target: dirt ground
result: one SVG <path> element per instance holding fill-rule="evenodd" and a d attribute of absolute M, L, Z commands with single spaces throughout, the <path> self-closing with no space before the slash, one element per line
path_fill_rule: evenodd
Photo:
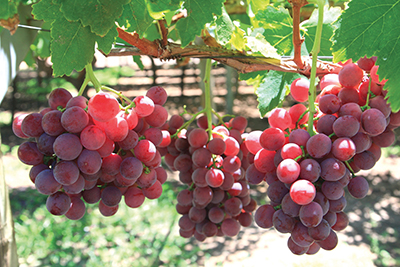
<path fill-rule="evenodd" d="M 271 266 L 278 267 L 283 266 L 308 267 L 319 266 L 323 267 L 336 266 L 366 267 L 373 266 L 400 266 L 400 262 L 395 262 L 393 258 L 400 259 L 400 179 L 399 158 L 382 158 L 372 170 L 360 173 L 367 177 L 370 184 L 370 191 L 366 198 L 357 201 L 348 195 L 346 211 L 350 219 L 350 225 L 344 230 L 338 234 L 340 244 L 332 251 L 321 251 L 315 256 L 298 256 L 291 254 L 287 247 L 288 235 L 278 233 L 273 229 L 264 230 L 253 225 L 247 229 L 243 229 L 237 237 L 229 239 L 221 238 L 216 238 L 199 245 L 210 251 L 212 256 L 204 259 L 203 266 L 225 266 L 229 267 L 250 266 Z M 264 129 L 268 126 L 266 120 L 261 120 L 257 108 L 257 101 L 252 88 L 242 84 L 239 88 L 239 94 L 234 101 L 234 114 L 247 117 L 251 130 Z M 20 168 L 15 172 L 18 160 L 10 155 L 3 156 L 3 162 L 6 169 L 6 182 L 12 188 L 32 186 L 28 177 L 28 168 Z M 200 104 L 199 89 L 187 90 L 184 97 L 179 96 L 179 91 L 167 101 L 167 108 L 171 115 L 182 112 L 182 105 L 188 105 L 189 111 L 196 112 Z M 215 99 L 217 111 L 223 112 L 225 105 L 225 89 L 217 87 Z M 266 186 L 251 189 L 259 197 L 266 197 Z M 15 170 L 12 177 L 7 174 L 7 168 Z M 3 137 L 3 144 L 8 140 Z M 134 93 L 141 94 L 141 90 Z M 2 128 L 2 135 L 6 134 Z M 172 178 L 177 175 L 171 174 Z"/>

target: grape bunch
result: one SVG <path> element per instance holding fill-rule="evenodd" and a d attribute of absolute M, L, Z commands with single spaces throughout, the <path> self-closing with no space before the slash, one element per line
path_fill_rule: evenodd
<path fill-rule="evenodd" d="M 382 88 L 385 81 L 380 80 L 376 73 L 378 68 L 375 64 L 376 58 L 362 58 L 357 63 L 347 62 L 338 74 L 327 74 L 321 78 L 318 85 L 321 90 L 316 99 L 317 112 L 314 117 L 313 124 L 314 132 L 310 134 L 305 127 L 310 114 L 303 103 L 294 104 L 289 110 L 278 108 L 272 110 L 268 118 L 270 127 L 262 131 L 251 132 L 246 138 L 245 143 L 249 151 L 251 160 L 245 176 L 248 181 L 260 182 L 264 179 L 268 185 L 267 193 L 270 203 L 258 207 L 254 216 L 255 223 L 262 228 L 273 228 L 282 233 L 290 233 L 287 245 L 291 252 L 298 255 L 318 253 L 319 249 L 333 250 L 339 241 L 336 232 L 345 229 L 349 223 L 349 219 L 344 210 L 347 204 L 345 189 L 355 198 L 363 198 L 368 194 L 369 184 L 365 177 L 356 174 L 361 170 L 370 170 L 381 157 L 381 147 L 388 147 L 396 140 L 393 130 L 400 125 L 400 114 L 391 112 L 390 106 L 385 99 L 385 92 Z M 290 85 L 291 95 L 298 102 L 308 101 L 309 81 L 303 78 L 298 78 Z"/>
<path fill-rule="evenodd" d="M 207 237 L 220 236 L 235 236 L 239 233 L 241 226 L 248 227 L 253 222 L 252 213 L 258 204 L 250 197 L 249 186 L 245 178 L 246 167 L 243 163 L 242 145 L 243 141 L 242 135 L 247 125 L 247 120 L 241 116 L 234 118 L 229 122 L 213 127 L 211 137 L 209 139 L 207 116 L 200 116 L 197 121 L 198 128 L 193 128 L 181 131 L 180 129 L 184 123 L 184 119 L 178 115 L 172 115 L 169 121 L 169 133 L 179 138 L 172 138 L 170 143 L 165 150 L 165 161 L 171 170 L 179 172 L 179 180 L 188 187 L 178 192 L 176 210 L 181 216 L 179 220 L 180 233 L 182 237 L 189 238 L 193 236 L 200 241 L 204 241 Z"/>
<path fill-rule="evenodd" d="M 98 203 L 100 213 L 105 216 L 111 216 L 116 213 L 123 196 L 127 206 L 134 208 L 141 206 L 145 199 L 156 199 L 162 194 L 162 184 L 167 180 L 167 173 L 161 166 L 161 156 L 158 147 L 164 142 L 162 128 L 168 118 L 167 110 L 163 106 L 167 99 L 167 93 L 163 88 L 155 86 L 149 89 L 145 96 L 138 96 L 128 104 L 126 99 L 121 100 L 122 104 L 110 94 L 102 91 L 98 92 L 88 100 L 82 96 L 73 97 L 70 92 L 62 88 L 57 88 L 51 92 L 48 99 L 49 107 L 35 113 L 18 115 L 13 121 L 12 128 L 17 137 L 29 139 L 20 145 L 18 151 L 18 159 L 27 165 L 32 165 L 29 175 L 38 192 L 47 195 L 46 207 L 52 215 L 64 215 L 71 220 L 77 220 L 83 217 L 86 211 L 86 203 L 91 204 Z"/>

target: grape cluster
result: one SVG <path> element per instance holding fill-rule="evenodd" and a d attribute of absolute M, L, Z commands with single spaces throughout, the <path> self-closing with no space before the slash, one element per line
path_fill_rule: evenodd
<path fill-rule="evenodd" d="M 158 149 L 164 141 L 162 129 L 168 118 L 167 110 L 163 106 L 167 99 L 167 93 L 163 88 L 155 86 L 149 89 L 145 96 L 138 96 L 130 104 L 123 100 L 124 107 L 110 94 L 100 91 L 89 99 L 82 96 L 73 97 L 70 92 L 62 88 L 57 88 L 51 92 L 48 99 L 49 107 L 35 113 L 19 115 L 13 120 L 12 127 L 15 135 L 21 138 L 30 139 L 19 146 L 18 157 L 24 164 L 32 165 L 29 175 L 36 188 L 39 192 L 48 196 L 46 203 L 47 209 L 54 215 L 63 215 L 72 220 L 80 219 L 86 212 L 85 202 L 91 204 L 99 202 L 99 210 L 103 216 L 111 216 L 116 213 L 123 196 L 127 206 L 134 208 L 141 206 L 145 199 L 156 199 L 162 194 L 162 184 L 167 180 L 167 173 L 161 166 L 161 155 Z"/>
<path fill-rule="evenodd" d="M 246 180 L 260 182 L 264 179 L 268 185 L 267 195 L 272 203 L 257 207 L 254 220 L 262 228 L 274 227 L 280 233 L 290 233 L 287 246 L 295 254 L 316 254 L 320 249 L 331 250 L 335 248 L 338 242 L 336 231 L 342 231 L 350 222 L 344 210 L 346 206 L 345 189 L 355 198 L 364 198 L 369 192 L 369 182 L 362 176 L 356 176 L 357 171 L 371 169 L 381 156 L 381 147 L 390 146 L 395 140 L 393 129 L 400 126 L 400 113 L 391 113 L 391 109 L 385 98 L 385 91 L 381 89 L 386 81 L 380 81 L 376 73 L 375 59 L 362 58 L 358 63 L 347 62 L 338 74 L 328 74 L 322 77 L 318 85 L 321 91 L 316 100 L 318 110 L 314 120 L 314 133 L 310 135 L 304 127 L 308 120 L 309 113 L 305 105 L 298 103 L 289 109 L 277 108 L 270 113 L 268 120 L 271 127 L 263 131 L 254 131 L 247 136 L 245 143 L 253 160 L 247 171 Z M 292 83 L 290 88 L 292 97 L 300 103 L 308 100 L 309 81 L 300 77 Z"/>
<path fill-rule="evenodd" d="M 170 143 L 165 150 L 165 161 L 171 170 L 179 172 L 179 180 L 188 187 L 178 192 L 176 209 L 181 216 L 179 220 L 180 233 L 182 237 L 189 238 L 193 236 L 200 241 L 204 241 L 207 237 L 220 236 L 236 236 L 240 230 L 241 226 L 248 227 L 253 220 L 251 213 L 256 209 L 256 201 L 250 197 L 248 183 L 245 178 L 246 166 L 241 147 L 243 140 L 242 135 L 247 125 L 247 120 L 243 117 L 239 116 L 224 124 L 213 127 L 211 138 L 209 138 L 207 117 L 203 116 L 199 117 L 197 121 L 198 128 L 192 128 L 185 131 L 177 131 L 184 123 L 184 119 L 178 115 L 173 115 L 169 121 L 169 132 L 179 138 L 172 138 Z"/>

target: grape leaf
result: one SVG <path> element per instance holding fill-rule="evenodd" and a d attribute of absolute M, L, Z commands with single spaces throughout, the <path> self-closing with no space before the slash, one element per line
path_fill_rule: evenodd
<path fill-rule="evenodd" d="M 105 36 L 108 31 L 112 28 L 115 23 L 116 19 L 121 16 L 123 10 L 123 6 L 129 2 L 129 0 L 88 0 L 84 1 L 80 0 L 65 0 L 61 2 L 61 9 L 63 13 L 67 20 L 72 21 L 76 21 L 80 20 L 83 26 L 90 26 L 91 31 L 101 36 Z"/>
<path fill-rule="evenodd" d="M 351 58 L 355 61 L 366 55 L 367 57 L 376 56 L 378 57 L 376 64 L 380 66 L 378 72 L 380 79 L 389 79 L 383 88 L 388 90 L 387 97 L 393 111 L 396 112 L 400 110 L 400 90 L 397 89 L 400 82 L 400 69 L 397 65 L 400 54 L 400 27 L 399 23 L 400 17 L 400 0 L 354 0 L 349 3 L 348 8 L 342 14 L 337 21 L 337 28 L 333 37 L 334 43 L 333 48 L 334 62 L 343 61 Z"/>
<path fill-rule="evenodd" d="M 269 4 L 270 1 L 268 0 L 248 0 L 249 7 L 250 7 L 253 13 L 255 13 L 260 10 L 264 10 Z"/>
<path fill-rule="evenodd" d="M 338 7 L 334 8 L 330 8 L 325 5 L 324 10 L 323 27 L 321 39 L 320 51 L 318 55 L 323 56 L 331 56 L 332 54 L 331 50 L 332 44 L 331 38 L 335 29 L 335 27 L 332 23 L 337 20 L 341 13 L 341 9 Z M 308 51 L 311 51 L 314 43 L 316 31 L 318 20 L 318 9 L 315 9 L 310 18 L 299 25 L 305 29 L 304 37 L 306 46 Z"/>
<path fill-rule="evenodd" d="M 17 7 L 18 8 L 19 1 L 7 0 L 0 0 L 0 19 L 2 19 L 6 20 L 14 16 L 14 15 L 18 13 Z"/>
<path fill-rule="evenodd" d="M 222 14 L 222 15 L 217 18 L 216 23 L 216 30 L 215 30 L 218 42 L 223 45 L 227 44 L 230 41 L 234 31 L 235 27 L 229 16 L 225 10 L 224 8 Z"/>
<path fill-rule="evenodd" d="M 184 2 L 184 7 L 187 11 L 188 16 L 182 19 L 177 22 L 176 27 L 178 31 L 181 38 L 181 43 L 182 47 L 186 46 L 195 39 L 195 37 L 201 34 L 201 30 L 204 28 L 205 24 L 214 21 L 214 17 L 213 14 L 220 16 L 222 13 L 222 9 L 224 0 L 189 0 Z"/>
<path fill-rule="evenodd" d="M 140 69 L 140 70 L 144 70 L 144 66 L 142 60 L 141 61 L 141 56 L 139 55 L 135 55 L 137 56 L 133 56 L 133 61 L 137 64 Z"/>
<path fill-rule="evenodd" d="M 92 33 L 89 27 L 84 27 L 79 21 L 71 22 L 67 20 L 62 16 L 61 16 L 52 23 L 51 34 L 52 39 L 51 50 L 54 74 L 55 76 L 70 75 L 73 70 L 80 71 L 89 63 L 93 60 L 96 37 L 95 33 Z"/>
<path fill-rule="evenodd" d="M 250 48 L 253 53 L 258 54 L 258 53 L 266 57 L 271 58 L 280 58 L 276 51 L 276 47 L 275 49 L 271 44 L 266 41 L 264 36 L 260 33 L 263 32 L 263 29 L 258 28 L 252 32 L 250 36 L 245 37 L 247 42 L 246 45 Z"/>
<path fill-rule="evenodd" d="M 32 6 L 33 7 L 32 14 L 33 14 L 35 19 L 40 20 L 48 21 L 52 21 L 60 17 L 61 16 L 63 16 L 61 11 L 60 10 L 60 5 L 56 3 L 51 0 L 42 0 Z"/>
<path fill-rule="evenodd" d="M 136 31 L 139 35 L 141 39 L 144 34 L 151 25 L 154 19 L 150 15 L 145 0 L 132 0 L 128 5 L 124 5 L 124 9 L 121 17 L 117 20 L 120 26 L 126 26 L 127 30 L 131 32 Z"/>
<path fill-rule="evenodd" d="M 166 12 L 178 10 L 180 7 L 180 0 L 147 0 L 148 7 L 150 15 L 155 19 L 160 19 L 164 17 Z"/>
<path fill-rule="evenodd" d="M 231 43 L 235 49 L 236 48 L 238 50 L 243 50 L 245 49 L 246 41 L 244 37 L 245 32 L 241 29 L 235 25 L 235 27 L 231 37 Z"/>
<path fill-rule="evenodd" d="M 118 32 L 116 28 L 116 25 L 114 25 L 114 27 L 103 37 L 97 35 L 96 38 L 96 39 L 98 46 L 97 48 L 106 54 L 110 53 L 111 49 L 116 37 L 118 36 Z"/>
<path fill-rule="evenodd" d="M 263 34 L 265 38 L 272 46 L 276 48 L 279 54 L 284 54 L 288 55 L 293 49 L 292 38 L 292 19 L 288 11 L 282 7 L 276 8 L 269 6 L 263 10 L 259 10 L 255 15 L 253 22 L 254 28 L 264 28 Z"/>
<path fill-rule="evenodd" d="M 41 31 L 39 31 L 34 41 L 30 46 L 31 51 L 32 49 L 33 55 L 43 58 L 51 57 L 50 56 L 50 43 L 51 39 L 50 34 L 49 32 Z M 47 27 L 44 23 L 42 27 Z"/>
<path fill-rule="evenodd" d="M 262 118 L 266 115 L 266 113 L 270 111 L 281 103 L 289 91 L 289 85 L 297 78 L 301 77 L 299 74 L 286 72 L 274 71 L 270 70 L 261 81 L 258 88 L 256 89 L 256 93 L 259 104 L 257 106 L 259 110 Z"/>

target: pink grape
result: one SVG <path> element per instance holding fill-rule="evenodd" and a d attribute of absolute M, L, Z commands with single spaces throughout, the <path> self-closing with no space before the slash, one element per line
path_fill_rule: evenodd
<path fill-rule="evenodd" d="M 139 178 L 143 171 L 143 166 L 140 160 L 134 157 L 128 157 L 124 159 L 123 160 L 120 165 L 120 172 L 123 177 L 127 179 L 131 179 L 135 181 Z"/>
<path fill-rule="evenodd" d="M 77 197 L 71 197 L 71 204 L 69 209 L 65 214 L 66 217 L 71 220 L 80 220 L 84 216 L 86 211 L 86 207 L 84 201 Z"/>
<path fill-rule="evenodd" d="M 109 94 L 104 92 L 100 92 L 91 97 L 88 103 L 88 112 L 93 118 L 94 119 L 101 122 L 106 122 L 110 120 L 116 116 L 119 113 L 120 109 L 118 101 L 112 96 Z"/>
<path fill-rule="evenodd" d="M 39 193 L 47 195 L 50 195 L 56 193 L 63 186 L 54 179 L 53 170 L 50 169 L 46 169 L 39 173 L 36 177 L 35 182 L 35 186 Z"/>
<path fill-rule="evenodd" d="M 299 179 L 292 184 L 290 188 L 290 196 L 294 202 L 300 205 L 306 205 L 312 202 L 315 197 L 316 193 L 316 191 L 315 187 L 310 181 L 302 179 Z"/>
<path fill-rule="evenodd" d="M 82 172 L 86 174 L 93 174 L 97 173 L 100 169 L 101 168 L 102 160 L 100 154 L 96 151 L 95 151 L 84 149 L 77 159 L 77 163 L 80 170 Z"/>
<path fill-rule="evenodd" d="M 368 182 L 364 177 L 360 176 L 355 176 L 357 177 L 352 178 L 349 183 L 348 186 L 349 193 L 355 198 L 361 199 L 365 197 L 368 194 L 369 188 Z"/>
<path fill-rule="evenodd" d="M 256 210 L 255 216 L 254 214 L 254 219 L 257 225 L 262 228 L 271 228 L 273 225 L 273 216 L 275 212 L 275 210 L 272 205 L 266 204 L 261 206 Z"/>
<path fill-rule="evenodd" d="M 277 128 L 266 128 L 260 136 L 260 144 L 263 148 L 267 150 L 274 151 L 280 149 L 285 143 L 286 139 L 284 133 L 281 129 Z"/>
<path fill-rule="evenodd" d="M 386 125 L 386 119 L 384 115 L 380 110 L 373 108 L 366 110 L 362 113 L 361 119 L 361 123 L 362 127 L 365 131 L 367 133 L 372 136 L 375 136 L 380 134 L 385 131 Z"/>
<path fill-rule="evenodd" d="M 207 171 L 205 178 L 206 181 L 209 186 L 215 188 L 221 186 L 223 183 L 225 178 L 224 174 L 221 170 L 212 168 L 211 169 Z"/>
<path fill-rule="evenodd" d="M 65 89 L 63 88 L 58 88 L 53 90 L 52 90 L 48 98 L 49 107 L 54 110 L 56 110 L 58 107 L 65 108 L 68 102 L 72 97 L 71 93 Z"/>
<path fill-rule="evenodd" d="M 24 118 L 30 114 L 21 114 L 14 117 L 12 124 L 12 128 L 13 132 L 17 137 L 25 139 L 30 137 L 26 135 L 22 132 L 21 125 Z"/>
<path fill-rule="evenodd" d="M 339 81 L 342 86 L 347 87 L 354 87 L 358 86 L 361 82 L 364 75 L 363 71 L 362 69 L 357 66 L 359 65 L 352 63 L 348 63 L 350 64 L 347 64 L 340 70 L 339 75 Z"/>
<path fill-rule="evenodd" d="M 78 133 L 82 131 L 87 125 L 89 121 L 89 117 L 87 113 L 81 108 L 77 106 L 74 106 L 69 108 L 64 111 L 61 117 L 61 123 L 64 129 L 71 133 Z"/>
<path fill-rule="evenodd" d="M 295 160 L 291 159 L 284 159 L 278 166 L 276 172 L 279 179 L 281 182 L 290 184 L 294 182 L 299 177 L 300 171 L 300 166 Z"/>
<path fill-rule="evenodd" d="M 347 161 L 349 160 L 355 155 L 356 151 L 356 146 L 353 141 L 350 138 L 344 137 L 335 140 L 332 145 L 332 152 L 333 156 L 342 161 Z"/>
<path fill-rule="evenodd" d="M 72 161 L 58 161 L 54 167 L 53 172 L 54 177 L 56 181 L 63 185 L 70 185 L 74 183 L 78 180 L 80 173 L 78 166 Z"/>
<path fill-rule="evenodd" d="M 74 96 L 76 97 L 72 97 L 67 103 L 65 107 L 67 109 L 73 106 L 77 106 L 82 108 L 83 109 L 87 108 L 88 99 L 86 97 L 82 96 Z"/>
<path fill-rule="evenodd" d="M 53 145 L 53 149 L 55 154 L 61 159 L 66 160 L 73 160 L 77 158 L 80 154 L 82 150 L 82 146 L 79 137 L 73 134 L 68 133 L 64 133 L 64 134 L 59 135 L 56 139 Z"/>
<path fill-rule="evenodd" d="M 51 195 L 49 195 L 46 201 L 46 207 L 48 211 L 52 214 L 57 216 L 64 215 L 69 209 L 71 204 L 71 200 L 69 196 L 65 193 L 60 191 L 57 192 Z"/>
<path fill-rule="evenodd" d="M 306 145 L 306 149 L 309 155 L 314 158 L 321 158 L 328 154 L 331 150 L 332 143 L 330 138 L 327 135 L 323 134 L 317 134 L 309 138 Z"/>
<path fill-rule="evenodd" d="M 127 206 L 131 208 L 137 208 L 141 206 L 144 202 L 145 201 L 145 197 L 142 191 L 142 190 L 137 187 L 133 186 L 132 186 L 128 188 L 128 189 L 124 194 L 124 200 Z"/>
<path fill-rule="evenodd" d="M 30 137 L 38 137 L 44 133 L 44 131 L 41 125 L 43 115 L 39 113 L 32 113 L 26 116 L 25 116 L 21 123 L 21 129 L 24 135 Z"/>
<path fill-rule="evenodd" d="M 146 96 L 139 96 L 134 99 L 135 106 L 134 109 L 139 117 L 146 117 L 153 113 L 155 105 L 152 99 Z"/>
<path fill-rule="evenodd" d="M 296 101 L 300 102 L 304 102 L 308 100 L 308 93 L 309 87 L 310 85 L 309 80 L 302 78 L 297 78 L 291 83 L 290 90 L 292 96 Z"/>
<path fill-rule="evenodd" d="M 154 105 L 154 111 L 149 115 L 145 117 L 146 121 L 150 126 L 155 127 L 160 127 L 167 121 L 168 117 L 168 113 L 166 109 L 163 106 L 159 105 L 155 104 L 157 105 Z"/>
<path fill-rule="evenodd" d="M 153 100 L 154 104 L 163 105 L 164 105 L 167 100 L 167 93 L 165 89 L 159 86 L 153 86 L 146 92 L 146 96 Z"/>
<path fill-rule="evenodd" d="M 96 150 L 101 148 L 104 144 L 106 140 L 106 136 L 104 132 L 100 127 L 93 125 L 89 125 L 84 128 L 80 134 L 80 140 L 82 145 L 87 149 L 92 150 Z"/>
<path fill-rule="evenodd" d="M 284 130 L 290 127 L 292 122 L 289 112 L 282 108 L 276 108 L 272 110 L 268 118 L 268 121 L 271 127 L 278 128 L 282 130 Z"/>
<path fill-rule="evenodd" d="M 62 112 L 58 110 L 54 110 L 47 112 L 43 117 L 41 123 L 43 129 L 45 133 L 49 134 L 51 136 L 57 136 L 65 132 L 66 131 L 63 127 L 61 123 Z"/>
<path fill-rule="evenodd" d="M 38 148 L 36 143 L 34 142 L 26 141 L 19 146 L 18 149 L 17 156 L 18 154 L 18 159 L 25 164 L 30 165 L 37 165 L 41 163 L 43 163 L 43 155 Z"/>
<path fill-rule="evenodd" d="M 101 194 L 101 201 L 102 201 L 104 205 L 111 207 L 118 205 L 121 200 L 122 196 L 122 194 L 120 190 L 116 187 L 111 185 L 104 188 Z"/>

